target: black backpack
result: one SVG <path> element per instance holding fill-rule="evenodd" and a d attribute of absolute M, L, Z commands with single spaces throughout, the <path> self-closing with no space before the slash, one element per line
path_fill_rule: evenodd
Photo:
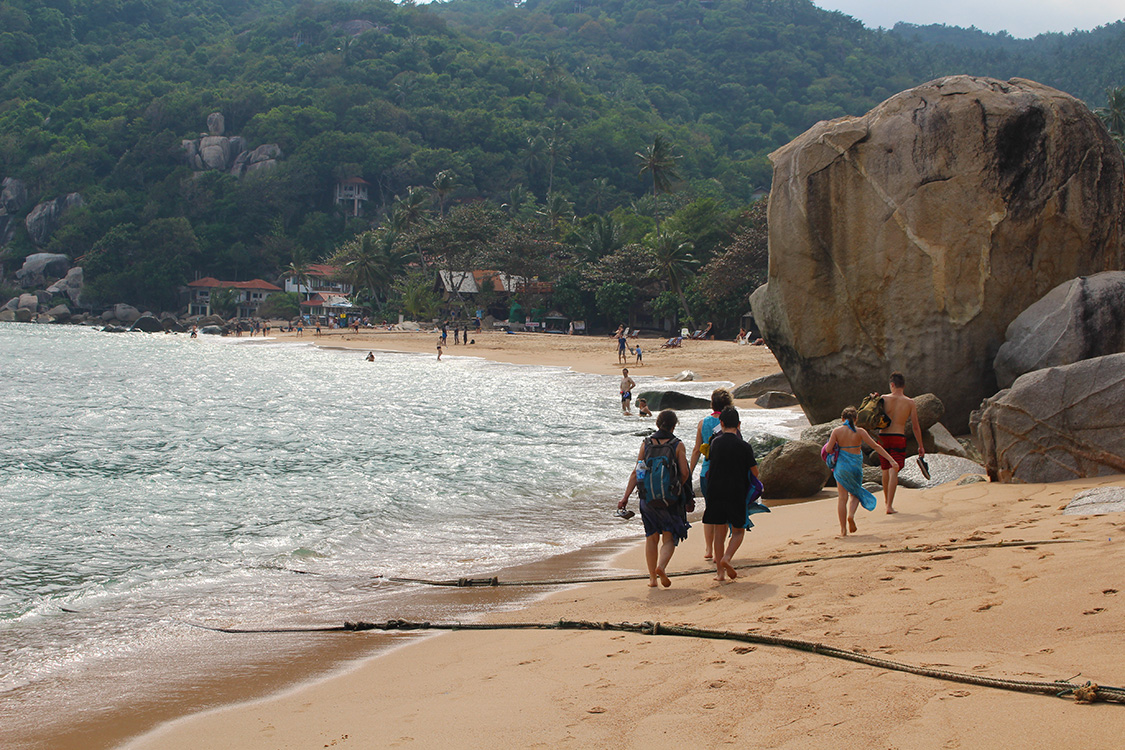
<path fill-rule="evenodd" d="M 681 440 L 673 438 L 662 444 L 655 443 L 650 436 L 644 443 L 644 462 L 646 466 L 645 477 L 638 483 L 641 496 L 653 509 L 669 509 L 678 505 L 682 498 L 682 486 L 677 457 L 677 450 Z"/>

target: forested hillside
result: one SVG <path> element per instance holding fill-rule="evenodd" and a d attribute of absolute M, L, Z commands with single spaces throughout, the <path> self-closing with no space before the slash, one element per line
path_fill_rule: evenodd
<path fill-rule="evenodd" d="M 714 318 L 733 322 L 764 265 L 764 218 L 749 203 L 771 178 L 767 154 L 820 119 L 860 113 L 903 88 L 949 73 L 1032 77 L 1081 94 L 1095 107 L 1123 67 L 1122 27 L 1024 42 L 969 34 L 970 41 L 922 28 L 871 31 L 844 14 L 821 11 L 806 0 L 534 0 L 518 5 L 498 0 L 460 0 L 427 7 L 381 1 L 207 0 L 0 0 L 0 177 L 21 181 L 27 196 L 9 196 L 0 211 L 0 287 L 30 252 L 61 252 L 85 267 L 90 304 L 122 301 L 174 310 L 178 286 L 200 274 L 226 279 L 275 278 L 283 271 L 330 258 L 349 269 L 365 303 L 384 312 L 405 308 L 424 285 L 408 269 L 471 264 L 555 281 L 558 298 L 538 301 L 580 315 Z M 224 115 L 226 147 L 269 163 L 207 164 L 189 158 L 214 111 Z M 37 204 L 78 193 L 51 232 L 32 238 L 23 221 Z M 371 186 L 361 218 L 334 204 L 335 185 L 357 177 Z"/>

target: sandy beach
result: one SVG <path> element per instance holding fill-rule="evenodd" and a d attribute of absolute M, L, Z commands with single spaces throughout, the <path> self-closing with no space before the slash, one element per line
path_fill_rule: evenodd
<path fill-rule="evenodd" d="M 499 630 L 451 632 L 420 640 L 275 696 L 173 721 L 125 745 L 129 748 L 490 748 L 511 746 L 588 748 L 699 747 L 860 748 L 1056 747 L 1063 743 L 1116 745 L 1125 730 L 1125 705 L 1079 705 L 1069 698 L 1023 694 L 923 677 L 769 645 L 603 631 Z M 1062 515 L 1061 509 L 1079 489 L 1125 482 L 1120 476 L 1047 485 L 949 484 L 926 490 L 900 489 L 897 515 L 860 512 L 858 535 L 836 539 L 835 492 L 759 516 L 736 561 L 738 580 L 720 585 L 702 559 L 702 534 L 698 523 L 672 559 L 673 587 L 650 590 L 647 579 L 592 583 L 561 588 L 518 611 L 488 613 L 485 622 L 647 621 L 796 638 L 911 664 L 987 677 L 1125 684 L 1121 566 L 1125 517 Z M 610 338 L 489 334 L 480 335 L 475 346 L 447 346 L 448 355 L 471 354 L 514 363 L 555 364 L 587 372 L 617 374 L 615 345 Z M 665 376 L 690 368 L 700 379 L 742 382 L 778 369 L 767 349 L 722 342 L 686 342 L 682 350 L 658 351 L 655 339 L 639 373 Z M 334 333 L 319 338 L 319 345 L 400 351 L 435 351 L 433 334 Z M 606 573 L 643 574 L 642 527 L 638 518 L 622 525 L 637 541 L 607 563 Z M 573 577 L 572 564 L 562 557 L 534 569 L 535 580 Z M 450 594 L 488 610 L 496 590 L 459 589 Z M 384 638 L 370 633 L 337 633 L 339 640 Z"/>

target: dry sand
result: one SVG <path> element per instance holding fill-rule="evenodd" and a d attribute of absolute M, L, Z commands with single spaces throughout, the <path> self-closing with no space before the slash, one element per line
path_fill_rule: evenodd
<path fill-rule="evenodd" d="M 270 698 L 178 720 L 130 743 L 128 748 L 489 748 L 513 747 L 632 748 L 636 747 L 927 748 L 1118 746 L 1125 733 L 1125 705 L 1092 704 L 941 681 L 772 646 L 600 631 L 461 631 L 417 641 L 337 675 Z M 799 638 L 915 664 L 978 675 L 1032 680 L 1087 679 L 1107 685 L 1125 684 L 1125 586 L 1120 579 L 1125 516 L 1063 516 L 1059 510 L 1080 488 L 1125 482 L 1119 477 L 1045 485 L 950 484 L 927 490 L 900 489 L 897 515 L 861 514 L 858 535 L 836 540 L 835 494 L 758 516 L 735 565 L 794 561 L 773 567 L 743 568 L 737 581 L 719 585 L 702 561 L 702 536 L 698 524 L 672 560 L 671 571 L 698 570 L 700 574 L 674 578 L 671 589 L 648 589 L 646 579 L 566 587 L 520 611 L 488 615 L 489 622 L 548 622 L 563 619 L 670 623 Z M 767 351 L 720 342 L 690 342 L 683 352 L 651 359 L 645 374 L 693 369 L 705 378 L 739 381 L 777 370 Z M 515 349 L 477 348 L 501 360 L 545 359 L 554 351 L 576 370 L 615 372 L 613 345 L 606 339 L 514 335 Z M 348 346 L 409 350 L 407 337 L 348 336 Z M 621 570 L 644 571 L 640 543 L 615 559 Z M 1020 540 L 1019 546 L 948 550 L 948 546 Z M 485 603 L 490 593 L 466 588 L 455 595 Z M 833 559 L 842 553 L 892 551 L 881 556 Z M 639 518 L 626 527 L 641 539 Z M 925 550 L 897 553 L 905 544 Z"/>

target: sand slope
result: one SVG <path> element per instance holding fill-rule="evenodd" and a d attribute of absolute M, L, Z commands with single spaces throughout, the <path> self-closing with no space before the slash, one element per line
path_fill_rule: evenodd
<path fill-rule="evenodd" d="M 930 748 L 1119 746 L 1125 733 L 1125 705 L 1089 704 L 939 681 L 774 647 L 610 632 L 498 631 L 450 633 L 419 642 L 362 664 L 349 673 L 274 698 L 182 720 L 134 742 L 130 748 L 501 748 L 767 747 L 776 748 Z M 861 512 L 859 534 L 836 540 L 835 499 L 830 497 L 758 517 L 737 564 L 933 544 L 934 550 L 855 559 L 827 559 L 742 571 L 738 581 L 720 586 L 709 573 L 675 579 L 669 590 L 650 590 L 644 581 L 590 584 L 561 591 L 523 611 L 493 615 L 492 621 L 550 621 L 562 618 L 637 622 L 647 620 L 799 637 L 916 664 L 991 676 L 1041 680 L 1080 678 L 1115 686 L 1125 684 L 1125 586 L 1121 579 L 1125 516 L 1062 516 L 1059 510 L 1079 488 L 1125 482 L 1122 476 L 1049 485 L 948 485 L 924 491 L 900 490 L 898 516 Z M 671 562 L 673 571 L 702 568 L 702 530 L 697 526 Z M 1026 546 L 945 551 L 943 545 L 1026 540 Z M 639 545 L 617 561 L 624 569 L 644 571 Z"/>

